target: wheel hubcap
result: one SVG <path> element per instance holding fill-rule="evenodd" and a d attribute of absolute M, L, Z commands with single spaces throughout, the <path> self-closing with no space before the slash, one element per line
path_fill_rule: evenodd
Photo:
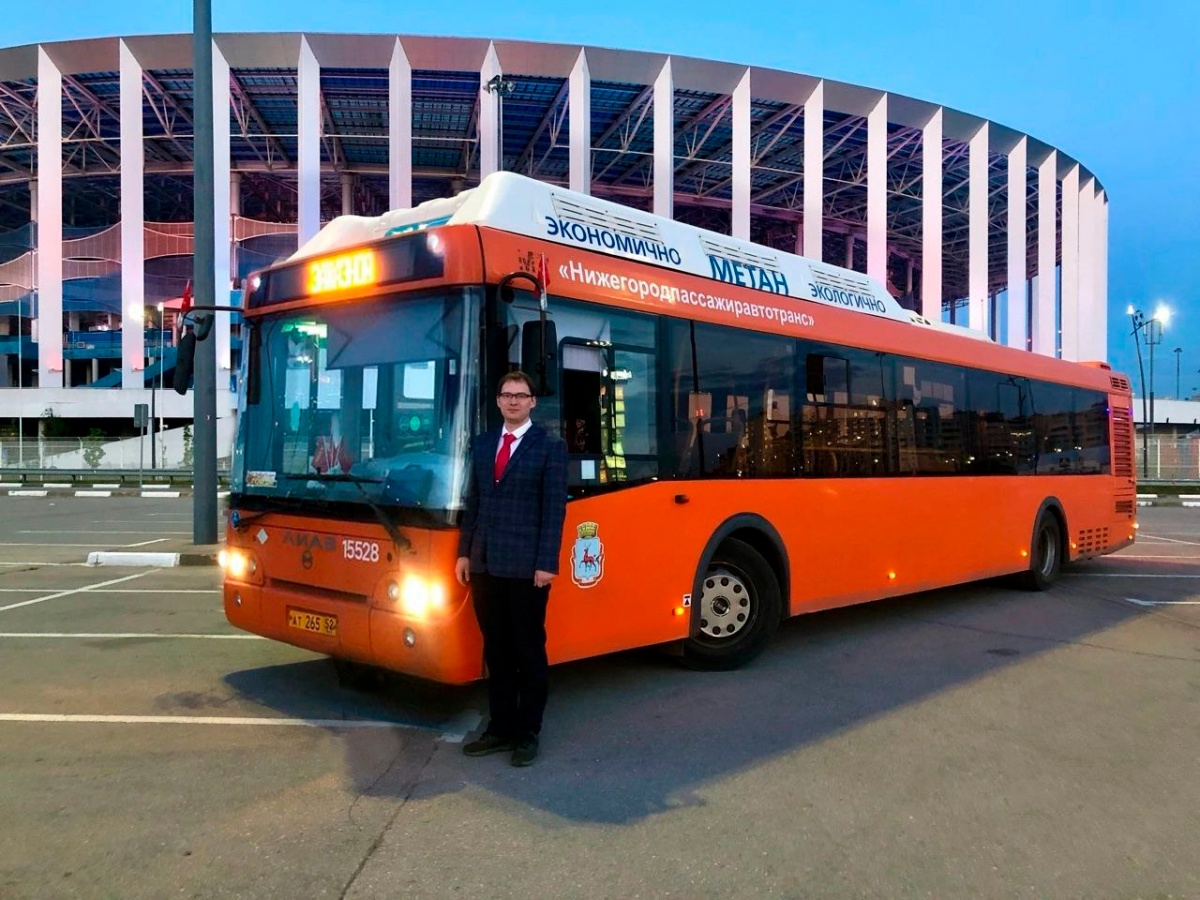
<path fill-rule="evenodd" d="M 752 611 L 752 602 L 747 583 L 738 575 L 728 570 L 719 569 L 711 572 L 705 578 L 700 599 L 700 631 L 708 637 L 726 639 L 737 634 L 749 623 Z"/>
<path fill-rule="evenodd" d="M 1041 572 L 1043 576 L 1049 576 L 1053 571 L 1055 566 L 1057 553 L 1057 547 L 1056 542 L 1049 533 L 1043 533 L 1041 537 L 1041 557 L 1042 561 Z"/>

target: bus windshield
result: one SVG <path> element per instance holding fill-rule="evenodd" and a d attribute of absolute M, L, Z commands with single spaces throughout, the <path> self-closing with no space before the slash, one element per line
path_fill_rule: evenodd
<path fill-rule="evenodd" d="M 274 499 L 287 506 L 314 501 L 402 511 L 395 519 L 417 521 L 403 510 L 421 510 L 443 516 L 460 507 L 466 445 L 474 428 L 479 290 L 467 289 L 412 296 L 395 295 L 287 312 L 261 319 L 260 400 L 243 408 L 235 449 L 231 488 L 241 501 L 259 497 L 266 509 Z"/>

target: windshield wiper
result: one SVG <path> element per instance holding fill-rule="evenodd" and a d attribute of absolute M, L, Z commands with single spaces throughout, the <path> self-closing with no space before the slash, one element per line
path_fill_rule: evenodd
<path fill-rule="evenodd" d="M 363 499 L 398 547 L 405 550 L 410 550 L 412 546 L 411 542 L 399 529 L 395 521 L 388 515 L 386 511 L 371 498 L 363 486 L 365 483 L 380 484 L 385 483 L 383 478 L 342 473 L 308 473 L 306 474 L 283 474 L 284 480 L 296 480 L 354 484 L 361 494 Z"/>
<path fill-rule="evenodd" d="M 342 473 L 320 473 L 288 474 L 281 476 L 286 480 L 294 480 L 328 482 L 339 482 L 354 483 L 358 485 L 365 483 L 383 483 L 383 478 Z"/>

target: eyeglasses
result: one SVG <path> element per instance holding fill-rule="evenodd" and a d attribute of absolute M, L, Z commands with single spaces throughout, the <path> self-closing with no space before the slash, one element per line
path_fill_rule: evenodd
<path fill-rule="evenodd" d="M 533 396 L 529 393 L 525 392 L 514 393 L 510 392 L 502 392 L 498 394 L 499 398 L 505 401 L 511 401 L 515 400 L 520 401 L 524 401 L 528 400 Z"/>

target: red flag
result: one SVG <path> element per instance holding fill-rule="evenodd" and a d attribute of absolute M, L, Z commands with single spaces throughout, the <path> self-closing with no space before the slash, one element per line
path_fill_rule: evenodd
<path fill-rule="evenodd" d="M 182 337 L 184 329 L 184 316 L 190 309 L 192 305 L 193 297 L 191 282 L 189 278 L 186 284 L 182 295 L 179 313 L 175 321 L 175 327 L 177 339 Z"/>

